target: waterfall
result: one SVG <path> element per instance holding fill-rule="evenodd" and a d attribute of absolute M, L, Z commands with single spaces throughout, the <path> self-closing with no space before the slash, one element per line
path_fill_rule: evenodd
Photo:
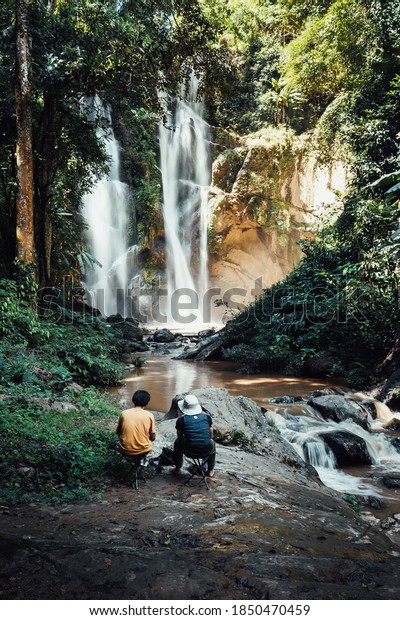
<path fill-rule="evenodd" d="M 269 411 L 267 415 L 279 429 L 281 434 L 304 460 L 314 466 L 324 484 L 340 492 L 364 495 L 379 496 L 379 492 L 366 480 L 337 469 L 335 455 L 320 436 L 328 432 L 346 431 L 363 439 L 372 462 L 375 471 L 400 472 L 400 454 L 392 445 L 389 438 L 383 433 L 377 431 L 382 430 L 382 420 L 373 421 L 373 432 L 369 432 L 351 421 L 346 420 L 338 423 L 321 419 L 315 416 L 315 411 L 304 405 L 303 415 L 292 415 L 289 407 L 285 408 L 284 415 Z"/>
<path fill-rule="evenodd" d="M 87 240 L 91 253 L 98 262 L 85 278 L 85 284 L 91 299 L 91 305 L 97 308 L 106 316 L 119 312 L 125 316 L 127 289 L 130 278 L 137 268 L 137 246 L 127 247 L 127 232 L 128 216 L 127 212 L 129 193 L 127 185 L 120 180 L 119 146 L 113 131 L 110 110 L 103 105 L 99 98 L 95 97 L 93 101 L 85 104 L 89 116 L 101 117 L 107 128 L 98 129 L 98 134 L 104 145 L 110 165 L 108 173 L 98 180 L 91 192 L 84 195 L 82 199 L 82 212 L 87 225 Z"/>
<path fill-rule="evenodd" d="M 167 127 L 161 122 L 159 129 L 160 154 L 163 194 L 163 211 L 167 259 L 167 282 L 169 306 L 167 311 L 169 323 L 179 323 L 182 315 L 177 313 L 176 304 L 189 301 L 191 309 L 197 311 L 196 322 L 202 323 L 202 304 L 204 295 L 208 287 L 207 242 L 208 214 L 208 193 L 210 182 L 210 135 L 208 126 L 203 119 L 204 107 L 202 102 L 197 101 L 198 82 L 194 75 L 191 80 L 188 99 L 175 101 L 175 110 Z"/>

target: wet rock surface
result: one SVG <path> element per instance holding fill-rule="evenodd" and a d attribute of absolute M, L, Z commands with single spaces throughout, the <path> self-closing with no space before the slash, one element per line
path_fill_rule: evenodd
<path fill-rule="evenodd" d="M 398 473 L 389 472 L 388 474 L 382 477 L 382 482 L 385 487 L 391 489 L 400 489 L 400 474 Z"/>
<path fill-rule="evenodd" d="M 308 399 L 308 405 L 317 410 L 322 415 L 325 420 L 331 420 L 335 422 L 339 422 L 348 419 L 364 428 L 364 429 L 369 430 L 369 425 L 366 414 L 360 406 L 356 403 L 347 399 L 343 396 L 339 395 L 328 395 Z"/>
<path fill-rule="evenodd" d="M 400 592 L 400 548 L 378 526 L 378 520 L 359 517 L 337 493 L 323 486 L 317 478 L 310 478 L 308 470 L 290 462 L 285 454 L 278 460 L 279 435 L 271 435 L 268 449 L 260 438 L 264 454 L 255 454 L 236 447 L 217 446 L 216 478 L 210 480 L 210 492 L 197 477 L 185 485 L 189 473 L 183 468 L 181 476 L 173 476 L 167 467 L 159 474 L 149 467 L 145 472 L 147 483 L 141 482 L 138 491 L 133 490 L 129 482 L 108 488 L 101 500 L 57 506 L 31 505 L 0 508 L 0 597 L 4 599 L 142 599 L 146 600 L 219 599 L 398 599 Z M 155 454 L 174 437 L 175 419 L 158 423 L 158 439 L 154 447 Z M 387 529 L 398 530 L 396 519 Z"/>
<path fill-rule="evenodd" d="M 392 419 L 392 420 L 388 422 L 384 425 L 387 430 L 398 431 L 400 431 L 400 420 L 396 418 L 397 419 Z"/>
<path fill-rule="evenodd" d="M 203 338 L 198 342 L 193 343 L 193 346 L 182 352 L 173 359 L 192 359 L 196 361 L 203 361 L 217 359 L 219 358 L 223 347 L 227 345 L 227 341 L 223 331 L 213 334 L 207 337 Z"/>
<path fill-rule="evenodd" d="M 330 448 L 335 455 L 338 466 L 352 465 L 356 465 L 360 464 L 365 465 L 371 465 L 372 461 L 365 442 L 362 438 L 355 435 L 349 432 L 339 431 L 341 432 L 325 433 L 321 434 L 321 436 L 325 442 Z"/>
<path fill-rule="evenodd" d="M 322 485 L 314 469 L 301 460 L 290 445 L 267 423 L 264 412 L 251 399 L 229 396 L 225 389 L 204 388 L 194 391 L 204 407 L 211 412 L 219 434 L 235 431 L 241 445 L 217 446 L 216 476 L 209 481 L 210 491 L 197 476 L 185 485 L 189 475 L 185 465 L 180 476 L 172 476 L 170 467 L 158 472 L 149 466 L 145 471 L 146 483 L 140 482 L 137 492 L 127 482 L 109 486 L 101 500 L 52 506 L 33 504 L 18 507 L 0 506 L 0 597 L 4 599 L 109 599 L 151 600 L 296 599 L 399 599 L 400 589 L 399 514 L 385 524 L 368 512 L 359 517 L 338 493 Z M 154 457 L 159 454 L 163 446 L 171 446 L 175 438 L 176 404 L 179 394 L 172 402 L 170 415 L 157 423 L 157 439 L 154 444 Z"/>
<path fill-rule="evenodd" d="M 172 343 L 175 339 L 175 335 L 169 330 L 165 328 L 158 330 L 153 334 L 153 341 L 157 343 Z"/>
<path fill-rule="evenodd" d="M 236 449 L 218 447 L 217 478 L 210 482 L 210 492 L 196 478 L 185 487 L 186 472 L 176 478 L 166 470 L 160 474 L 148 473 L 148 482 L 135 491 L 127 486 L 118 485 L 108 490 L 101 501 L 71 504 L 58 507 L 32 505 L 6 509 L 0 514 L 1 534 L 0 559 L 0 597 L 15 599 L 171 599 L 398 599 L 400 573 L 399 550 L 377 527 L 359 519 L 347 504 L 334 493 L 310 483 L 304 485 L 284 480 L 266 468 L 263 458 Z"/>

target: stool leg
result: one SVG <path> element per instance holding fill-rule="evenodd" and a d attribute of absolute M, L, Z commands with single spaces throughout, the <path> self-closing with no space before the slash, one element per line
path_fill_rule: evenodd
<path fill-rule="evenodd" d="M 131 473 L 132 473 L 134 469 L 134 465 L 132 465 L 127 473 L 123 476 L 122 481 L 126 480 Z"/>
<path fill-rule="evenodd" d="M 193 464 L 193 470 L 189 478 L 185 481 L 184 485 L 188 484 L 196 474 L 200 477 L 199 483 L 204 482 L 207 490 L 210 490 L 206 475 L 207 471 L 207 467 L 208 459 L 197 459 L 193 458 L 189 460 L 191 460 Z"/>
<path fill-rule="evenodd" d="M 143 465 L 139 464 L 139 465 L 135 467 L 134 472 L 133 484 L 133 488 L 137 490 L 139 489 L 138 481 L 139 479 L 145 483 L 147 483 L 147 481 L 144 477 L 142 473 Z"/>

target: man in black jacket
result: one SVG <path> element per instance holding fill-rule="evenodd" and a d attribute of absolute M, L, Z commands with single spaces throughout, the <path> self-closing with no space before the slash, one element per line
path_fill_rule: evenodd
<path fill-rule="evenodd" d="M 174 444 L 173 458 L 175 465 L 174 473 L 179 474 L 183 463 L 183 455 L 202 458 L 208 457 L 208 464 L 207 477 L 214 477 L 215 455 L 216 457 L 215 443 L 213 440 L 213 426 L 211 416 L 203 411 L 201 406 L 196 396 L 189 394 L 183 399 L 178 402 L 178 406 L 183 415 L 178 418 L 176 424 L 177 438 Z"/>

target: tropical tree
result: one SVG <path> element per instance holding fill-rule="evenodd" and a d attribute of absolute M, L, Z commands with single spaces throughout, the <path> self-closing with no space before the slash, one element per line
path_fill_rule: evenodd
<path fill-rule="evenodd" d="M 10 239 L 6 249 L 9 257 L 18 254 L 25 263 L 32 262 L 36 256 L 39 285 L 46 286 L 55 278 L 51 268 L 59 253 L 53 244 L 59 237 L 59 227 L 71 230 L 71 217 L 77 231 L 63 239 L 65 253 L 73 249 L 67 245 L 81 240 L 84 226 L 79 213 L 80 197 L 107 167 L 107 160 L 95 130 L 105 122 L 100 113 L 89 119 L 82 106 L 84 99 L 99 95 L 105 103 L 115 105 L 115 116 L 122 118 L 140 109 L 158 114 L 159 108 L 158 93 L 160 89 L 171 91 L 194 69 L 203 76 L 204 89 L 209 86 L 205 77 L 211 68 L 216 72 L 223 54 L 212 48 L 212 32 L 196 1 L 188 3 L 183 0 L 124 0 L 118 3 L 113 0 L 20 0 L 16 1 L 17 15 L 12 1 L 6 0 L 0 9 L 1 28 L 3 36 L 0 42 L 0 73 L 4 79 L 4 88 L 0 96 L 0 122 L 5 131 L 0 137 L 1 177 L 0 199 L 3 208 L 0 218 L 0 240 Z M 18 44 L 20 72 L 15 73 L 15 40 Z M 12 120 L 17 109 L 17 128 Z M 18 139 L 18 160 L 14 155 Z M 18 189 L 15 193 L 15 182 L 18 177 Z"/>
<path fill-rule="evenodd" d="M 32 116 L 31 85 L 31 66 L 29 44 L 28 19 L 28 0 L 16 0 L 16 56 L 17 74 L 15 94 L 16 106 L 16 161 L 17 183 L 16 206 L 16 238 L 17 244 L 16 253 L 18 260 L 27 265 L 33 263 L 35 257 L 34 240 L 33 178 Z"/>
<path fill-rule="evenodd" d="M 302 94 L 296 90 L 282 78 L 277 79 L 273 78 L 271 80 L 271 89 L 259 97 L 260 103 L 266 103 L 271 102 L 274 109 L 273 120 L 276 125 L 287 123 L 289 110 L 298 110 L 304 100 Z"/>

